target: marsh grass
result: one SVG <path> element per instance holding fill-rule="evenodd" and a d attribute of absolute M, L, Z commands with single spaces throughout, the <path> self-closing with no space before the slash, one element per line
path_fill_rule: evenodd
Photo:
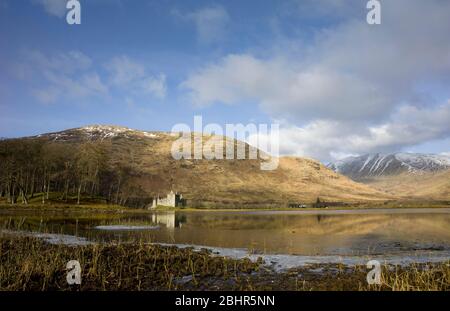
<path fill-rule="evenodd" d="M 0 290 L 16 291 L 21 290 L 41 291 L 50 290 L 175 290 L 182 286 L 177 281 L 186 276 L 191 276 L 195 287 L 202 288 L 202 279 L 210 277 L 219 277 L 225 280 L 232 278 L 239 280 L 241 276 L 258 270 L 259 264 L 253 263 L 248 260 L 235 261 L 231 259 L 219 257 L 213 257 L 207 250 L 197 251 L 190 249 L 181 249 L 174 247 L 165 247 L 137 242 L 130 244 L 98 244 L 86 246 L 73 247 L 61 245 L 50 245 L 34 238 L 24 237 L 0 237 Z M 71 260 L 79 260 L 82 271 L 82 284 L 78 287 L 70 287 L 66 281 L 66 263 Z M 237 285 L 236 289 L 244 289 Z"/>
<path fill-rule="evenodd" d="M 80 290 L 84 291 L 147 290 L 290 290 L 295 291 L 308 290 L 359 290 L 430 291 L 450 291 L 450 262 L 431 264 L 414 264 L 406 267 L 394 266 L 383 266 L 381 285 L 367 285 L 366 278 L 368 270 L 365 266 L 348 266 L 341 264 L 316 264 L 283 272 L 276 272 L 264 265 L 261 257 L 256 263 L 244 258 L 239 260 L 215 256 L 208 250 L 195 251 L 191 248 L 178 248 L 145 243 L 141 240 L 125 244 L 98 244 L 73 247 L 61 245 L 51 245 L 35 238 L 2 235 L 0 239 L 0 291 L 59 291 Z M 78 286 L 68 286 L 66 279 L 66 263 L 71 260 L 79 260 L 82 271 L 82 284 Z"/>
<path fill-rule="evenodd" d="M 399 267 L 394 267 L 394 272 L 385 272 L 382 276 L 382 284 L 392 290 L 399 291 L 420 291 L 424 290 L 429 291 L 439 291 L 443 290 L 448 291 L 450 290 L 450 261 L 436 265 L 426 264 L 413 264 L 407 269 Z"/>
<path fill-rule="evenodd" d="M 362 265 L 354 266 L 348 266 L 341 264 L 316 264 L 306 267 L 298 269 L 292 269 L 289 273 L 285 274 L 285 284 L 294 283 L 293 280 L 295 281 L 295 286 L 290 286 L 287 290 L 323 290 L 364 291 L 450 291 L 450 261 L 441 263 L 415 263 L 407 266 L 387 265 L 382 266 L 381 280 L 381 284 L 369 285 L 366 280 L 369 269 Z M 320 268 L 320 273 L 316 272 Z"/>

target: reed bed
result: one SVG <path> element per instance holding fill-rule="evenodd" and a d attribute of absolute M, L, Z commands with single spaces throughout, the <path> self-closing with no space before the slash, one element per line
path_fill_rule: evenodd
<path fill-rule="evenodd" d="M 368 271 L 365 266 L 347 266 L 339 264 L 317 264 L 282 272 L 276 272 L 264 265 L 261 257 L 256 263 L 244 258 L 239 260 L 216 256 L 207 250 L 197 251 L 191 248 L 181 248 L 148 244 L 138 241 L 127 244 L 98 244 L 79 246 L 52 245 L 35 238 L 2 235 L 0 239 L 0 291 L 71 291 L 76 290 L 89 291 L 145 290 L 371 290 L 417 291 L 421 290 L 446 291 L 450 290 L 450 262 L 431 264 L 414 264 L 406 267 L 392 266 L 384 266 L 380 285 L 367 285 L 366 276 Z M 82 281 L 80 285 L 68 285 L 66 279 L 66 263 L 71 260 L 80 261 Z"/>
<path fill-rule="evenodd" d="M 183 287 L 183 277 L 189 277 L 189 283 L 199 289 L 203 288 L 202 279 L 213 277 L 219 277 L 224 280 L 233 279 L 236 289 L 244 289 L 240 284 L 240 278 L 244 275 L 258 270 L 259 264 L 246 260 L 237 261 L 226 258 L 212 256 L 207 250 L 195 251 L 191 249 L 181 249 L 174 247 L 165 247 L 138 242 L 131 244 L 98 244 L 74 247 L 61 245 L 51 245 L 37 239 L 28 237 L 20 237 L 8 238 L 2 237 L 0 241 L 0 290 L 17 291 L 17 290 L 34 291 L 61 290 L 175 290 Z M 81 266 L 82 276 L 82 282 L 80 286 L 68 286 L 66 279 L 66 263 L 71 260 L 78 260 Z"/>

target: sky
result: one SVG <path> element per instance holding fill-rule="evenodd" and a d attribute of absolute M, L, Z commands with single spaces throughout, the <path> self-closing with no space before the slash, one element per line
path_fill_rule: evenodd
<path fill-rule="evenodd" d="M 66 0 L 0 0 L 0 137 L 22 137 L 94 124 L 118 125 L 148 131 L 169 131 L 178 123 L 192 124 L 195 115 L 203 116 L 203 124 L 252 123 L 280 123 L 280 152 L 285 155 L 305 156 L 328 162 L 348 156 L 377 152 L 450 153 L 450 0 L 407 0 L 381 1 L 381 25 L 370 25 L 366 22 L 367 0 L 231 0 L 223 1 L 181 0 L 81 0 L 81 25 L 69 25 L 66 21 Z"/>

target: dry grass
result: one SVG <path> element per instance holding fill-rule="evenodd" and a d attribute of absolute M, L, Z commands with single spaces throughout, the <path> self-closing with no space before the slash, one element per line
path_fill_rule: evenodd
<path fill-rule="evenodd" d="M 82 270 L 82 285 L 75 289 L 84 290 L 174 290 L 179 289 L 182 284 L 176 282 L 186 276 L 191 276 L 193 285 L 199 289 L 203 286 L 201 280 L 208 277 L 219 277 L 224 280 L 234 279 L 235 289 L 241 289 L 240 280 L 241 276 L 257 270 L 259 265 L 248 260 L 235 261 L 227 258 L 213 257 L 206 251 L 196 252 L 191 249 L 179 249 L 175 247 L 164 247 L 137 242 L 132 244 L 112 245 L 93 245 L 74 247 L 59 245 L 50 245 L 33 238 L 8 238 L 2 237 L 0 241 L 0 290 L 15 291 L 22 291 L 73 290 L 66 282 L 66 263 L 71 260 L 79 260 Z"/>
<path fill-rule="evenodd" d="M 435 265 L 425 264 L 417 264 L 411 265 L 408 269 L 396 267 L 394 272 L 385 272 L 382 278 L 383 286 L 395 291 L 443 291 L 441 290 L 450 291 L 450 260 L 449 262 Z"/>
<path fill-rule="evenodd" d="M 78 247 L 71 247 L 59 245 L 50 245 L 36 239 L 22 237 L 12 238 L 0 237 L 0 290 L 18 291 L 93 290 L 204 290 L 341 290 L 349 291 L 376 290 L 411 291 L 450 291 L 450 262 L 435 264 L 416 264 L 405 267 L 393 266 L 383 266 L 382 285 L 367 285 L 366 276 L 368 271 L 365 266 L 347 266 L 340 264 L 319 264 L 278 273 L 263 266 L 261 261 L 254 263 L 247 259 L 237 260 L 214 256 L 209 251 L 203 250 L 199 252 L 193 250 L 145 244 L 139 241 L 131 244 L 113 245 L 93 245 Z M 66 281 L 66 263 L 70 260 L 79 260 L 82 270 L 82 286 L 70 287 Z"/>
<path fill-rule="evenodd" d="M 446 171 L 430 172 L 423 172 L 420 174 L 414 174 L 406 173 L 399 175 L 379 177 L 374 179 L 366 183 L 370 186 L 381 191 L 382 191 L 406 198 L 418 199 L 422 198 L 447 201 L 450 201 L 450 170 L 444 170 Z"/>

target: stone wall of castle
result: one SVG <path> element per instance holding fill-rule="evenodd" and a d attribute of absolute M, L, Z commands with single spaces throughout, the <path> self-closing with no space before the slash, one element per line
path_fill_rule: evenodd
<path fill-rule="evenodd" d="M 152 208 L 156 208 L 158 206 L 163 206 L 172 207 L 183 206 L 185 205 L 185 201 L 182 196 L 181 194 L 176 194 L 171 191 L 167 196 L 166 198 L 157 198 L 153 200 Z"/>

